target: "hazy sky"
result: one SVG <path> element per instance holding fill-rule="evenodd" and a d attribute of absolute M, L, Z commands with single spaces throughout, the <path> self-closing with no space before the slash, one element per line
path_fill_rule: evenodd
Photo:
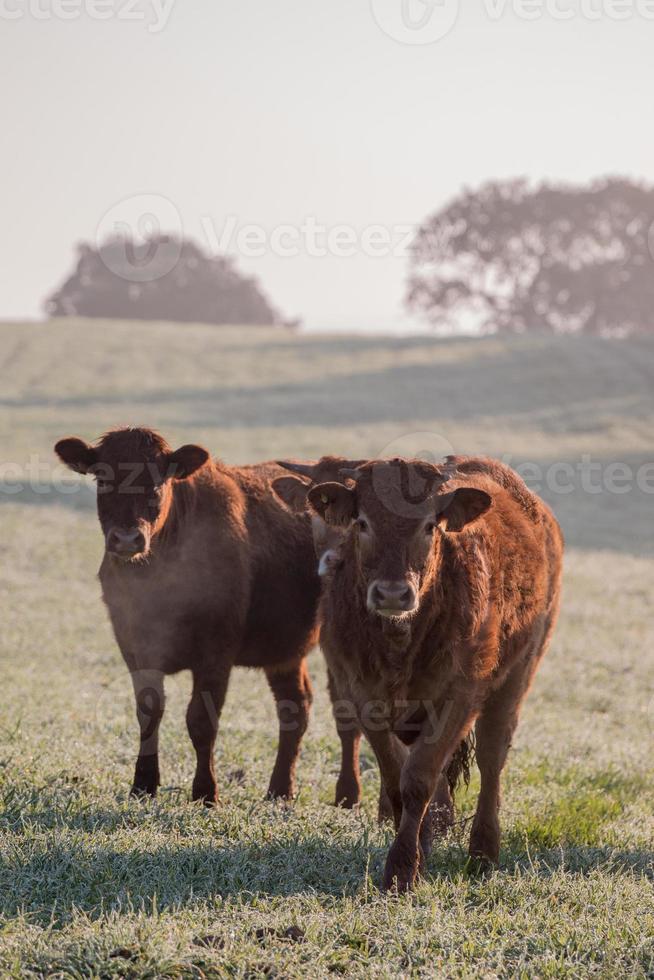
<path fill-rule="evenodd" d="M 302 315 L 310 328 L 400 326 L 406 264 L 401 245 L 407 228 L 444 203 L 464 185 L 516 174 L 583 180 L 609 171 L 653 177 L 654 1 L 645 0 L 542 0 L 466 0 L 451 31 L 433 43 L 402 43 L 381 29 L 414 42 L 447 28 L 456 0 L 427 5 L 418 0 L 172 0 L 81 0 L 0 0 L 3 226 L 0 238 L 0 318 L 38 316 L 42 299 L 71 269 L 74 243 L 153 209 L 164 225 L 179 228 L 213 248 L 226 243 L 243 269 L 258 275 L 275 303 L 288 315 Z M 390 248 L 375 236 L 382 225 L 393 242 Z M 243 243 L 245 225 L 260 229 Z"/>

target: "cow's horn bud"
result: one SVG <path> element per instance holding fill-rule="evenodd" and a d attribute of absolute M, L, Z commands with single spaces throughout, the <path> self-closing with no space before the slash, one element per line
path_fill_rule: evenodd
<path fill-rule="evenodd" d="M 291 472 L 304 476 L 309 477 L 313 479 L 315 472 L 315 464 L 308 464 L 291 461 L 278 460 L 276 461 L 278 465 Z"/>

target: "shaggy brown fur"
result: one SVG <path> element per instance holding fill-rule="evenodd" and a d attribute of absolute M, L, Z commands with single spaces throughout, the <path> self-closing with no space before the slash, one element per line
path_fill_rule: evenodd
<path fill-rule="evenodd" d="M 293 796 L 295 766 L 313 695 L 304 659 L 316 641 L 319 586 L 309 517 L 290 513 L 270 490 L 271 481 L 285 472 L 273 462 L 236 469 L 210 460 L 208 452 L 197 446 L 185 446 L 175 452 L 158 433 L 148 429 L 125 429 L 108 432 L 94 447 L 72 437 L 58 442 L 56 452 L 74 470 L 95 475 L 98 485 L 98 512 L 107 548 L 99 573 L 103 594 L 120 649 L 133 679 L 141 742 L 131 791 L 155 795 L 159 783 L 158 732 L 164 709 L 164 676 L 187 668 L 193 672 L 193 691 L 187 714 L 188 731 L 198 757 L 192 797 L 212 802 L 218 798 L 212 751 L 232 666 L 263 668 L 277 703 L 280 727 L 278 752 L 268 791 L 271 797 Z"/>
<path fill-rule="evenodd" d="M 371 462 L 359 468 L 355 486 L 327 483 L 311 488 L 308 500 L 326 522 L 346 529 L 338 562 L 324 584 L 321 640 L 337 695 L 352 706 L 375 751 L 398 833 L 387 859 L 384 880 L 386 888 L 410 889 L 435 832 L 450 823 L 452 803 L 447 769 L 475 724 L 477 762 L 481 773 L 481 788 L 470 840 L 470 855 L 491 862 L 498 861 L 500 778 L 522 703 L 551 634 L 558 611 L 563 543 L 558 524 L 547 508 L 509 468 L 490 460 L 456 457 L 440 468 L 416 461 Z"/>

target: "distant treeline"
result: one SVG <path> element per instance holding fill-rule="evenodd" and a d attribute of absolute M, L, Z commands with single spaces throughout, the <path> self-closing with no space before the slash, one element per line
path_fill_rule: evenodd
<path fill-rule="evenodd" d="M 245 276 L 236 269 L 232 260 L 222 256 L 210 256 L 195 242 L 160 233 L 137 243 L 126 237 L 112 237 L 96 248 L 86 243 L 79 246 L 76 267 L 60 288 L 46 300 L 46 312 L 52 317 L 72 316 L 251 325 L 276 325 L 283 321 L 261 289 L 256 279 Z"/>
<path fill-rule="evenodd" d="M 518 333 L 535 331 L 620 336 L 654 332 L 654 188 L 624 178 L 607 178 L 586 186 L 547 184 L 533 187 L 524 179 L 490 182 L 475 190 L 467 190 L 419 226 L 410 251 L 407 308 L 438 328 L 455 333 L 460 331 Z M 228 256 L 212 256 L 191 240 L 157 233 L 137 243 L 128 237 L 114 236 L 98 246 L 80 245 L 76 268 L 62 286 L 46 300 L 46 310 L 51 317 L 76 316 L 232 324 L 274 325 L 284 322 L 256 280 L 241 274 Z"/>
<path fill-rule="evenodd" d="M 546 184 L 532 189 L 525 180 L 491 182 L 474 191 L 469 190 L 422 223 L 411 250 L 407 306 L 435 325 L 455 330 L 467 325 L 482 332 L 524 333 L 531 330 L 552 333 L 576 332 L 604 336 L 622 336 L 654 332 L 654 189 L 628 180 L 613 178 L 582 187 Z"/>

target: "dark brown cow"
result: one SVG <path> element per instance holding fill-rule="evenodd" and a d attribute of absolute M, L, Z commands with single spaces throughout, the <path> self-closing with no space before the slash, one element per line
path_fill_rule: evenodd
<path fill-rule="evenodd" d="M 470 838 L 470 855 L 485 861 L 498 861 L 500 778 L 523 699 L 550 638 L 558 610 L 563 542 L 559 528 L 550 511 L 509 468 L 490 460 L 452 456 L 441 468 L 417 461 L 369 462 L 350 475 L 357 480 L 351 487 L 333 481 L 313 487 L 308 497 L 317 514 L 331 525 L 346 529 L 338 561 L 324 581 L 322 645 L 339 697 L 352 704 L 379 761 L 383 783 L 393 808 L 397 836 L 386 861 L 384 887 L 410 890 L 437 828 L 432 809 L 452 811 L 447 772 L 475 724 L 476 750 L 482 785 Z"/>
<path fill-rule="evenodd" d="M 164 676 L 187 668 L 193 672 L 193 691 L 187 714 L 187 726 L 197 757 L 192 799 L 217 800 L 213 755 L 218 722 L 232 666 L 263 667 L 277 704 L 280 726 L 278 753 L 268 791 L 271 797 L 293 796 L 295 764 L 313 696 L 304 658 L 316 641 L 319 586 L 309 518 L 291 514 L 270 490 L 270 482 L 284 472 L 274 462 L 237 469 L 210 460 L 207 450 L 189 444 L 174 452 L 160 435 L 149 429 L 135 428 L 110 431 L 94 447 L 77 438 L 62 439 L 55 447 L 60 459 L 77 472 L 94 474 L 98 485 L 97 506 L 106 548 L 100 571 L 102 591 L 120 649 L 133 678 L 141 742 L 131 791 L 155 795 L 159 783 L 158 730 L 164 708 Z"/>

